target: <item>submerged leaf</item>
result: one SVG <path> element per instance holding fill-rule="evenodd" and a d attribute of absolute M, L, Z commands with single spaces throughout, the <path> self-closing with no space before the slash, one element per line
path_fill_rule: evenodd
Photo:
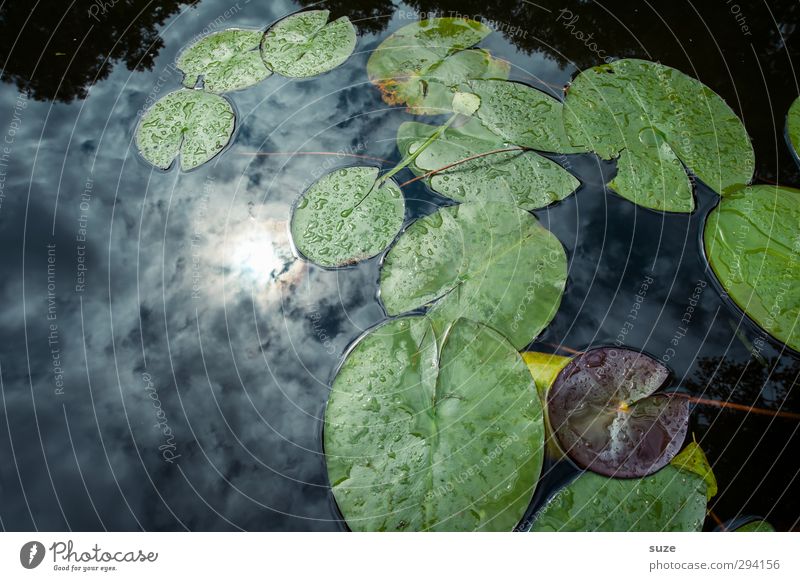
<path fill-rule="evenodd" d="M 351 529 L 361 531 L 409 531 L 432 530 L 463 531 L 510 531 L 519 521 L 529 503 L 542 466 L 544 430 L 542 409 L 530 376 L 519 354 L 502 336 L 482 325 L 461 318 L 449 329 L 438 358 L 435 336 L 426 317 L 406 317 L 390 321 L 366 334 L 350 352 L 335 379 L 325 415 L 324 442 L 328 473 L 336 501 Z"/>
<path fill-rule="evenodd" d="M 721 194 L 747 183 L 752 179 L 755 164 L 752 145 L 740 120 L 719 96 L 703 84 L 675 69 L 656 63 L 635 59 L 624 59 L 582 71 L 571 84 L 565 101 L 564 124 L 572 144 L 589 148 L 608 160 L 627 150 L 630 157 L 619 165 L 615 187 L 620 194 L 634 201 L 647 200 L 653 208 L 681 212 L 692 211 L 694 204 L 687 192 L 687 185 L 678 176 L 675 166 L 678 159 L 710 187 Z"/>
<path fill-rule="evenodd" d="M 775 528 L 768 522 L 763 520 L 754 520 L 739 527 L 733 532 L 775 532 Z"/>
<path fill-rule="evenodd" d="M 258 50 L 263 35 L 263 31 L 235 29 L 228 29 L 205 36 L 182 52 L 177 61 L 177 67 L 185 74 L 183 84 L 189 88 L 195 88 L 202 77 L 203 89 L 213 93 L 222 93 L 240 89 L 254 85 L 270 75 L 271 71 L 265 65 Z"/>
<path fill-rule="evenodd" d="M 204 91 L 183 89 L 165 95 L 143 114 L 136 131 L 135 137 L 137 146 L 142 156 L 152 164 L 163 169 L 168 169 L 180 152 L 181 168 L 185 170 L 193 169 L 214 157 L 227 145 L 234 130 L 235 116 L 230 103 L 222 97 Z"/>
<path fill-rule="evenodd" d="M 706 504 L 706 482 L 693 471 L 686 471 L 673 464 L 663 468 L 656 473 L 642 478 L 630 479 L 609 478 L 586 471 L 564 488 L 556 493 L 537 515 L 532 527 L 532 532 L 575 531 L 637 532 L 685 532 L 700 531 L 705 520 Z M 706 465 L 708 472 L 712 469 Z"/>
<path fill-rule="evenodd" d="M 264 63 L 272 70 L 286 77 L 310 77 L 332 70 L 347 60 L 355 48 L 356 42 L 356 31 L 349 19 L 344 16 L 328 24 L 329 10 L 313 10 L 301 12 L 287 17 L 270 28 L 264 36 L 261 46 L 261 53 Z"/>
<path fill-rule="evenodd" d="M 795 350 L 800 351 L 800 281 L 800 237 L 797 232 L 800 221 L 800 190 L 769 185 L 748 186 L 726 196 L 710 214 L 706 222 L 704 234 L 704 246 L 710 264 L 721 285 L 737 305 L 766 332 Z"/>
<path fill-rule="evenodd" d="M 509 64 L 494 58 L 486 51 L 477 49 L 465 50 L 479 42 L 491 32 L 490 28 L 477 21 L 459 18 L 435 18 L 410 24 L 398 30 L 381 43 L 368 59 L 367 70 L 370 81 L 381 89 L 384 101 L 391 105 L 405 104 L 413 112 L 419 114 L 437 114 L 451 110 L 454 93 L 463 82 L 472 79 L 496 78 L 503 79 L 508 78 Z"/>
<path fill-rule="evenodd" d="M 389 180 L 378 188 L 376 183 L 379 171 L 377 167 L 347 167 L 328 174 L 316 182 L 303 194 L 293 212 L 291 222 L 291 231 L 294 244 L 300 253 L 313 262 L 326 267 L 335 267 L 353 264 L 379 254 L 390 244 L 402 227 L 405 209 L 404 196 L 393 180 Z"/>
<path fill-rule="evenodd" d="M 688 424 L 689 408 L 687 399 L 665 394 L 652 395 L 667 379 L 670 371 L 657 361 L 641 353 L 619 348 L 597 348 L 576 356 L 561 372 L 548 393 L 548 412 L 550 422 L 562 448 L 578 466 L 606 475 L 624 478 L 644 476 L 662 468 L 677 454 L 683 442 Z"/>
<path fill-rule="evenodd" d="M 457 201 L 493 201 L 510 203 L 527 210 L 543 208 L 570 195 L 581 183 L 558 164 L 532 151 L 517 150 L 493 153 L 459 164 L 431 176 L 426 180 L 432 190 Z M 449 128 L 434 142 L 417 157 L 411 169 L 419 176 L 473 156 L 510 148 L 474 118 L 459 128 Z M 398 131 L 398 147 L 404 156 L 411 154 L 439 128 L 434 126 L 413 122 L 408 122 L 401 125 Z"/>
<path fill-rule="evenodd" d="M 553 97 L 522 83 L 514 82 L 486 80 L 477 80 L 466 83 L 467 87 L 480 98 L 480 107 L 475 114 L 486 128 L 506 142 L 520 146 L 543 151 L 558 153 L 579 153 L 588 151 L 585 147 L 572 145 L 567 136 L 563 122 L 563 104 Z"/>
<path fill-rule="evenodd" d="M 545 328 L 557 312 L 567 279 L 567 260 L 562 244 L 529 213 L 508 204 L 496 203 L 467 203 L 456 206 L 446 207 L 413 223 L 386 255 L 380 278 L 381 299 L 388 314 L 395 315 L 412 311 L 431 305 L 428 312 L 439 335 L 451 323 L 462 316 L 485 324 L 506 336 L 515 348 L 521 349 Z"/>

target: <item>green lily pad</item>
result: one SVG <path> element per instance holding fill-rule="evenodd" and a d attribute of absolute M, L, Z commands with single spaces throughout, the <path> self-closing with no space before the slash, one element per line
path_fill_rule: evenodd
<path fill-rule="evenodd" d="M 667 379 L 669 372 L 661 363 L 642 353 L 620 348 L 596 348 L 577 355 L 560 372 L 547 394 L 548 416 L 560 446 L 578 466 L 604 475 L 622 478 L 638 477 L 653 473 L 667 464 L 680 450 L 688 428 L 689 407 L 687 399 L 667 394 L 653 394 Z"/>
<path fill-rule="evenodd" d="M 293 212 L 291 220 L 291 232 L 294 244 L 300 253 L 317 264 L 327 267 L 337 267 L 356 263 L 376 255 L 385 250 L 403 226 L 405 207 L 403 194 L 394 181 L 389 180 L 380 187 L 376 187 L 379 171 L 377 167 L 344 167 L 330 173 L 316 182 L 303 194 Z"/>
<path fill-rule="evenodd" d="M 581 184 L 577 179 L 555 162 L 531 151 L 518 150 L 492 154 L 459 164 L 429 177 L 426 181 L 431 188 L 442 195 L 457 201 L 495 201 L 511 203 L 527 210 L 533 210 L 545 207 L 570 195 Z M 470 157 L 509 147 L 503 141 L 483 126 L 479 121 L 472 119 L 459 128 L 450 127 L 418 156 L 410 168 L 418 176 Z M 437 127 L 414 122 L 408 122 L 401 125 L 398 131 L 398 147 L 404 156 L 410 155 L 436 131 Z"/>
<path fill-rule="evenodd" d="M 797 233 L 800 222 L 800 190 L 769 185 L 758 185 L 747 187 L 725 196 L 707 218 L 704 234 L 704 246 L 710 265 L 723 288 L 738 306 L 766 332 L 795 350 L 800 351 L 800 284 L 800 238 Z"/>
<path fill-rule="evenodd" d="M 334 69 L 347 60 L 354 51 L 356 44 L 356 31 L 349 19 L 345 16 L 328 23 L 329 11 L 325 10 L 303 11 L 287 17 L 270 28 L 262 38 L 261 53 L 264 63 L 272 70 L 284 76 L 297 78 L 314 76 Z"/>
<path fill-rule="evenodd" d="M 735 532 L 775 532 L 775 528 L 768 522 L 763 520 L 756 520 L 745 524 L 734 531 Z"/>
<path fill-rule="evenodd" d="M 798 97 L 791 105 L 788 112 L 786 125 L 787 129 L 787 134 L 795 159 L 800 159 L 800 97 Z"/>
<path fill-rule="evenodd" d="M 479 42 L 492 32 L 490 28 L 474 20 L 458 18 L 435 18 L 410 24 L 398 30 L 381 43 L 368 59 L 367 70 L 370 81 L 381 89 L 384 101 L 391 105 L 406 105 L 411 112 L 418 114 L 438 114 L 452 110 L 452 99 L 459 85 L 470 79 L 507 79 L 509 70 L 509 63 L 494 58 L 486 51 L 478 49 L 464 50 Z"/>
<path fill-rule="evenodd" d="M 701 83 L 675 69 L 656 63 L 635 59 L 625 59 L 586 70 L 577 76 L 569 88 L 564 106 L 564 124 L 572 145 L 588 147 L 603 158 L 610 159 L 627 150 L 629 158 L 619 164 L 615 190 L 634 202 L 649 201 L 649 207 L 668 211 L 687 212 L 695 208 L 686 183 L 677 174 L 677 159 L 717 193 L 723 194 L 750 182 L 754 169 L 754 153 L 749 138 L 739 118 L 718 95 Z"/>
<path fill-rule="evenodd" d="M 324 443 L 329 478 L 337 503 L 351 530 L 364 531 L 510 531 L 516 526 L 530 502 L 542 466 L 544 433 L 542 409 L 531 378 L 519 354 L 501 335 L 483 325 L 463 319 L 454 323 L 444 339 L 439 357 L 432 327 L 424 316 L 395 319 L 371 331 L 355 345 L 336 376 L 325 414 Z"/>
<path fill-rule="evenodd" d="M 181 167 L 184 171 L 192 169 L 206 162 L 218 154 L 228 143 L 234 130 L 235 114 L 229 102 L 222 97 L 204 91 L 184 89 L 167 94 L 160 99 L 142 115 L 134 138 L 141 154 L 148 162 L 163 169 L 169 168 L 176 157 L 180 154 Z"/>
<path fill-rule="evenodd" d="M 182 52 L 177 61 L 177 66 L 184 74 L 183 84 L 189 88 L 195 88 L 202 77 L 204 91 L 215 93 L 222 93 L 248 87 L 259 82 L 271 74 L 271 70 L 266 67 L 258 50 L 264 32 L 254 30 L 228 29 L 205 36 Z"/>
<path fill-rule="evenodd" d="M 563 122 L 563 104 L 553 97 L 522 83 L 490 80 L 476 80 L 465 83 L 469 90 L 480 98 L 480 106 L 475 115 L 486 128 L 501 138 L 505 142 L 537 150 L 558 153 L 583 153 L 588 151 L 586 147 L 572 145 L 566 133 Z"/>
<path fill-rule="evenodd" d="M 590 472 L 585 472 L 556 494 L 537 515 L 531 530 L 535 532 L 575 532 L 582 531 L 629 532 L 690 532 L 702 530 L 706 509 L 706 482 L 694 472 L 670 465 L 647 477 L 634 479 L 609 478 Z"/>
<path fill-rule="evenodd" d="M 511 205 L 499 203 L 466 203 L 442 209 L 413 223 L 403 234 L 387 254 L 381 271 L 380 284 L 381 298 L 388 315 L 397 315 L 426 307 L 438 336 L 451 322 L 463 317 L 488 325 L 506 337 L 517 350 L 523 348 L 548 325 L 558 310 L 567 279 L 567 260 L 562 244 L 530 214 Z"/>

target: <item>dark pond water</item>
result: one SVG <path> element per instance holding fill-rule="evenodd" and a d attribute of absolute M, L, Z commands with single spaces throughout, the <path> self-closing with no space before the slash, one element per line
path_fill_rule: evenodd
<path fill-rule="evenodd" d="M 4 529 L 343 530 L 328 491 L 320 437 L 320 420 L 334 371 L 349 343 L 385 317 L 376 295 L 379 260 L 339 271 L 324 271 L 293 258 L 285 228 L 292 202 L 316 176 L 354 160 L 342 156 L 290 155 L 294 152 L 345 152 L 396 160 L 395 131 L 411 115 L 384 105 L 364 73 L 367 56 L 384 37 L 422 12 L 454 12 L 494 22 L 495 32 L 482 45 L 513 63 L 513 77 L 557 94 L 576 72 L 609 56 L 655 59 L 694 75 L 722 95 L 742 117 L 757 149 L 757 181 L 800 186 L 800 174 L 783 141 L 784 114 L 799 90 L 795 74 L 800 6 L 795 0 L 637 3 L 425 1 L 236 2 L 232 0 L 102 2 L 41 0 L 0 4 L 1 121 L 0 204 L 0 525 Z M 560 344 L 577 349 L 623 341 L 669 362 L 674 385 L 698 396 L 772 409 L 800 411 L 800 360 L 769 341 L 720 296 L 700 252 L 700 229 L 716 196 L 699 185 L 698 210 L 692 216 L 664 215 L 640 209 L 602 187 L 615 168 L 586 155 L 569 159 L 583 184 L 577 194 L 537 215 L 565 245 L 571 262 L 568 289 L 557 317 L 533 347 L 551 351 Z M 179 50 L 199 34 L 230 26 L 261 27 L 305 6 L 322 6 L 351 17 L 360 31 L 356 55 L 334 72 L 303 81 L 273 76 L 255 87 L 229 95 L 238 113 L 236 138 L 224 153 L 192 173 L 158 172 L 138 160 L 131 140 L 140 109 L 181 81 L 172 65 Z M 708 453 L 721 487 L 711 509 L 723 521 L 758 514 L 784 530 L 796 528 L 800 513 L 800 423 L 791 420 L 703 406 L 693 409 L 691 432 Z M 433 210 L 441 200 L 418 184 L 406 189 L 409 221 Z M 565 463 L 548 468 L 531 510 L 575 471 Z M 645 283 L 648 289 L 638 311 L 635 297 Z"/>

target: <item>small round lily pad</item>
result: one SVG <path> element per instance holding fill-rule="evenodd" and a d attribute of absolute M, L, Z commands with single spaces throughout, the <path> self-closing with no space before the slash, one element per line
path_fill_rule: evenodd
<path fill-rule="evenodd" d="M 655 472 L 667 464 L 680 450 L 688 428 L 689 404 L 685 398 L 667 394 L 654 394 L 666 381 L 670 371 L 656 360 L 644 354 L 626 349 L 602 347 L 587 351 L 573 358 L 559 374 L 548 393 L 548 407 L 549 419 L 561 447 L 578 466 L 604 475 L 622 478 L 640 477 Z"/>
<path fill-rule="evenodd" d="M 234 130 L 235 114 L 229 102 L 223 97 L 199 90 L 182 89 L 165 95 L 143 114 L 136 131 L 135 138 L 137 146 L 142 156 L 148 161 L 159 168 L 168 169 L 176 157 L 180 154 L 181 167 L 184 171 L 192 169 L 206 162 L 218 154 L 228 143 Z"/>
<path fill-rule="evenodd" d="M 324 176 L 310 187 L 301 197 L 294 210 L 291 221 L 291 231 L 294 244 L 300 253 L 313 262 L 325 267 L 338 267 L 353 264 L 374 256 L 386 249 L 400 230 L 404 221 L 405 205 L 403 194 L 394 181 L 388 180 L 382 185 L 377 184 L 379 171 L 376 167 L 356 166 L 336 170 Z"/>
<path fill-rule="evenodd" d="M 264 35 L 261 46 L 261 54 L 264 62 L 271 70 L 287 77 L 311 77 L 334 69 L 347 60 L 353 52 L 356 45 L 356 30 L 346 16 L 329 23 L 329 10 L 313 10 L 300 12 L 285 18 L 274 25 Z"/>
<path fill-rule="evenodd" d="M 195 88 L 202 78 L 203 90 L 214 93 L 222 93 L 248 87 L 257 83 L 270 75 L 271 71 L 265 65 L 261 57 L 259 47 L 264 32 L 255 30 L 228 29 L 205 36 L 183 51 L 177 61 L 177 67 L 185 74 L 183 84 L 189 88 Z"/>

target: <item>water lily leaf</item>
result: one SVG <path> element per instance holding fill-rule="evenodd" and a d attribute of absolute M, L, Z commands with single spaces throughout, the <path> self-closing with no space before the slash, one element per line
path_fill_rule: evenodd
<path fill-rule="evenodd" d="M 345 62 L 354 51 L 356 43 L 356 31 L 349 19 L 345 16 L 328 23 L 329 10 L 314 10 L 301 12 L 287 17 L 270 28 L 262 38 L 261 53 L 264 63 L 272 70 L 286 77 L 310 77 L 332 70 Z"/>
<path fill-rule="evenodd" d="M 486 324 L 501 333 L 519 350 L 526 345 L 547 326 L 557 312 L 567 280 L 566 254 L 560 242 L 529 213 L 508 204 L 494 203 L 466 203 L 456 206 L 446 207 L 413 223 L 403 234 L 387 254 L 381 271 L 380 286 L 381 298 L 388 314 L 395 315 L 430 306 L 428 313 L 439 335 L 451 322 L 463 317 Z"/>
<path fill-rule="evenodd" d="M 476 95 L 472 93 L 458 91 L 454 94 L 452 102 L 454 112 L 463 115 L 470 116 L 477 111 L 480 106 L 480 98 Z"/>
<path fill-rule="evenodd" d="M 792 103 L 788 112 L 786 125 L 787 129 L 787 136 L 796 160 L 800 160 L 800 96 Z"/>
<path fill-rule="evenodd" d="M 351 529 L 361 531 L 409 531 L 432 530 L 463 531 L 510 531 L 518 523 L 529 503 L 542 466 L 544 433 L 542 409 L 530 376 L 519 354 L 501 335 L 482 325 L 461 318 L 448 331 L 439 357 L 432 327 L 424 317 L 407 317 L 389 321 L 363 337 L 347 357 L 335 379 L 325 415 L 324 442 L 329 477 L 336 501 Z"/>
<path fill-rule="evenodd" d="M 184 74 L 183 84 L 189 88 L 195 88 L 202 77 L 203 89 L 213 93 L 222 93 L 248 87 L 257 83 L 272 74 L 265 65 L 258 50 L 263 35 L 263 31 L 235 29 L 228 29 L 205 36 L 182 52 L 177 61 L 177 66 Z"/>
<path fill-rule="evenodd" d="M 458 201 L 495 201 L 511 203 L 527 210 L 543 208 L 570 195 L 581 184 L 577 179 L 555 162 L 531 151 L 518 150 L 494 153 L 465 162 L 431 176 L 426 180 L 431 189 L 445 196 Z M 419 176 L 473 156 L 502 149 L 510 149 L 498 137 L 483 127 L 479 121 L 472 119 L 459 128 L 450 127 L 434 142 L 424 150 L 409 168 Z M 408 122 L 401 125 L 398 131 L 398 146 L 404 156 L 411 154 L 436 131 L 438 127 L 414 122 Z"/>
<path fill-rule="evenodd" d="M 479 42 L 491 32 L 490 28 L 474 20 L 458 18 L 435 18 L 410 24 L 398 30 L 381 43 L 368 59 L 367 70 L 370 81 L 381 89 L 384 101 L 391 105 L 406 105 L 414 114 L 437 114 L 452 110 L 452 100 L 457 87 L 467 80 L 488 78 L 507 79 L 509 70 L 509 63 L 494 58 L 486 51 L 477 49 L 465 50 Z"/>
<path fill-rule="evenodd" d="M 706 511 L 706 484 L 702 477 L 670 464 L 652 475 L 635 479 L 608 478 L 591 472 L 583 473 L 553 497 L 538 514 L 531 530 L 535 532 L 572 531 L 638 532 L 652 532 L 661 531 L 686 532 L 701 531 Z"/>
<path fill-rule="evenodd" d="M 176 157 L 180 154 L 181 167 L 184 171 L 192 169 L 206 162 L 218 154 L 227 145 L 234 130 L 235 118 L 234 112 L 229 102 L 222 97 L 204 91 L 183 89 L 165 95 L 144 113 L 137 128 L 135 137 L 137 146 L 142 156 L 152 164 L 163 169 L 169 168 Z"/>
<path fill-rule="evenodd" d="M 563 122 L 563 103 L 552 97 L 523 83 L 491 80 L 476 80 L 468 82 L 465 86 L 480 98 L 480 107 L 475 114 L 485 127 L 508 143 L 543 151 L 559 153 L 580 153 L 588 151 L 587 147 L 572 145 L 566 133 Z"/>
<path fill-rule="evenodd" d="M 641 353 L 620 348 L 597 348 L 574 357 L 564 368 L 548 392 L 548 412 L 551 425 L 562 448 L 578 466 L 606 475 L 622 478 L 640 477 L 652 473 L 666 465 L 679 451 L 685 437 L 688 424 L 689 408 L 687 399 L 665 394 L 652 395 L 667 379 L 669 372 L 661 363 Z"/>
<path fill-rule="evenodd" d="M 709 500 L 718 493 L 718 486 L 716 478 L 702 448 L 694 441 L 688 444 L 680 453 L 673 458 L 670 464 L 685 471 L 695 473 L 705 481 L 706 485 L 706 495 Z"/>
<path fill-rule="evenodd" d="M 735 532 L 775 532 L 775 528 L 768 522 L 763 520 L 756 520 L 745 524 L 734 531 Z"/>
<path fill-rule="evenodd" d="M 401 191 L 394 181 L 388 180 L 381 187 L 377 187 L 379 169 L 375 167 L 347 167 L 328 174 L 313 184 L 303 195 L 293 211 L 291 222 L 291 231 L 294 244 L 300 253 L 317 264 L 327 267 L 336 267 L 352 264 L 374 256 L 385 250 L 403 226 L 405 207 L 404 198 Z"/>
<path fill-rule="evenodd" d="M 571 357 L 564 357 L 553 354 L 534 352 L 523 352 L 522 356 L 536 384 L 537 390 L 541 397 L 545 397 L 547 392 L 563 368 L 571 361 Z"/>
<path fill-rule="evenodd" d="M 751 182 L 755 165 L 752 146 L 741 121 L 720 97 L 705 85 L 675 69 L 656 63 L 635 59 L 624 59 L 585 70 L 577 76 L 569 88 L 565 102 L 564 123 L 568 135 L 573 145 L 586 146 L 608 160 L 627 150 L 633 158 L 652 158 L 646 165 L 633 160 L 618 165 L 617 192 L 636 202 L 640 198 L 659 200 L 659 209 L 681 212 L 689 211 L 685 184 L 678 179 L 674 166 L 676 158 L 710 187 L 721 194 Z M 633 188 L 656 188 L 644 194 L 637 194 Z"/>
<path fill-rule="evenodd" d="M 707 219 L 704 234 L 704 246 L 710 264 L 721 285 L 737 305 L 766 332 L 795 350 L 800 350 L 800 287 L 797 283 L 800 278 L 800 239 L 797 234 L 800 221 L 800 190 L 769 185 L 757 185 L 744 188 L 723 198 Z"/>

